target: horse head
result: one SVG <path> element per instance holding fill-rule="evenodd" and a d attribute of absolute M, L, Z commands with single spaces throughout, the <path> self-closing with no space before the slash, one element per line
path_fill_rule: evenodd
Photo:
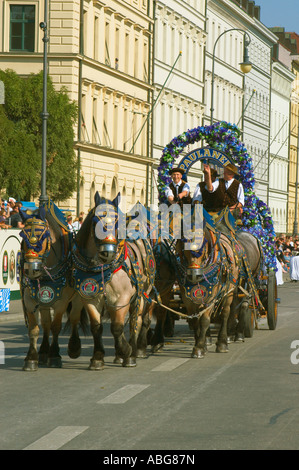
<path fill-rule="evenodd" d="M 29 215 L 20 210 L 20 214 L 24 224 L 24 227 L 20 233 L 20 235 L 23 239 L 22 248 L 24 260 L 24 274 L 32 279 L 37 279 L 42 276 L 44 262 L 49 253 L 51 245 L 51 239 L 48 222 L 46 219 L 44 208 L 40 208 L 31 215 Z"/>
<path fill-rule="evenodd" d="M 206 236 L 203 241 L 202 246 L 196 243 L 188 242 L 189 248 L 185 249 L 186 240 L 178 240 L 176 250 L 180 257 L 182 264 L 184 265 L 187 278 L 191 283 L 198 283 L 203 275 L 203 269 L 209 257 L 209 245 Z"/>
<path fill-rule="evenodd" d="M 100 196 L 98 192 L 95 193 L 95 207 L 90 211 L 82 225 L 76 237 L 76 244 L 82 256 L 86 257 L 96 264 L 110 264 L 118 257 L 119 251 L 123 245 L 118 238 L 118 226 L 119 220 L 118 203 L 119 195 L 112 201 Z"/>
<path fill-rule="evenodd" d="M 206 212 L 205 210 L 203 213 L 203 218 L 201 228 L 201 236 L 193 236 L 199 230 L 194 221 L 194 212 L 191 213 L 191 223 L 190 227 L 192 236 L 190 239 L 184 238 L 177 242 L 176 250 L 185 269 L 186 277 L 190 283 L 195 284 L 199 282 L 203 277 L 204 273 L 204 269 L 209 263 L 214 263 L 216 258 L 215 243 L 216 238 L 213 232 L 213 223 Z"/>
<path fill-rule="evenodd" d="M 112 201 L 106 199 L 100 196 L 98 192 L 95 195 L 95 210 L 93 219 L 94 225 L 93 224 L 94 229 L 95 239 L 99 257 L 103 263 L 108 264 L 115 260 L 118 253 L 119 243 L 117 237 L 118 215 L 118 202 L 120 194 Z"/>

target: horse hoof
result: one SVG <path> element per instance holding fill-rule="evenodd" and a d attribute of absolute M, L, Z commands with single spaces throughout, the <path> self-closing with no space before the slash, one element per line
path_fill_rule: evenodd
<path fill-rule="evenodd" d="M 132 357 L 128 357 L 123 360 L 122 366 L 125 367 L 136 367 L 137 363 L 136 364 L 136 359 Z"/>
<path fill-rule="evenodd" d="M 122 364 L 123 362 L 123 358 L 122 358 L 118 356 L 117 355 L 114 359 L 113 363 L 116 364 Z"/>
<path fill-rule="evenodd" d="M 154 353 L 158 352 L 162 350 L 163 350 L 164 344 L 165 343 L 161 343 L 154 345 L 151 350 L 153 354 Z"/>
<path fill-rule="evenodd" d="M 240 333 L 238 333 L 235 338 L 235 342 L 244 342 L 245 340 L 244 335 Z"/>
<path fill-rule="evenodd" d="M 204 350 L 199 349 L 195 348 L 194 348 L 191 355 L 192 358 L 200 359 L 204 358 L 205 354 Z"/>
<path fill-rule="evenodd" d="M 227 353 L 229 351 L 228 346 L 224 344 L 219 344 L 221 345 L 217 345 L 216 349 L 216 353 Z"/>
<path fill-rule="evenodd" d="M 147 358 L 147 355 L 145 350 L 139 349 L 138 349 L 136 353 L 136 357 L 139 358 Z"/>
<path fill-rule="evenodd" d="M 91 359 L 90 361 L 89 370 L 103 370 L 104 368 L 104 361 L 100 360 Z"/>
<path fill-rule="evenodd" d="M 40 355 L 39 353 L 39 358 L 38 363 L 40 366 L 44 366 L 47 365 L 48 361 L 48 354 L 46 353 L 41 353 Z"/>
<path fill-rule="evenodd" d="M 37 371 L 38 369 L 38 361 L 34 360 L 25 360 L 24 363 L 23 367 L 23 371 L 29 371 L 29 372 L 33 371 Z"/>
<path fill-rule="evenodd" d="M 62 368 L 62 362 L 61 357 L 53 357 L 48 359 L 48 364 L 47 364 L 49 368 Z"/>
<path fill-rule="evenodd" d="M 78 359 L 76 358 L 80 357 L 81 353 L 81 346 L 80 348 L 76 350 L 72 350 L 68 349 L 68 356 L 72 359 Z"/>
<path fill-rule="evenodd" d="M 228 336 L 227 339 L 228 344 L 233 343 L 235 341 L 236 341 L 234 337 L 232 336 Z"/>

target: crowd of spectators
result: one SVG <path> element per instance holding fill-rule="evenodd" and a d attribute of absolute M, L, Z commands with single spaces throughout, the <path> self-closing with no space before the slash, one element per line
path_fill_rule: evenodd
<path fill-rule="evenodd" d="M 297 267 L 298 262 L 299 258 L 299 237 L 287 236 L 284 234 L 280 234 L 282 235 L 276 237 L 275 241 L 276 245 L 276 257 L 279 263 L 279 267 L 282 271 L 282 273 L 288 273 L 290 276 L 290 280 L 297 282 L 299 274 Z"/>
<path fill-rule="evenodd" d="M 22 203 L 14 198 L 10 197 L 7 201 L 2 199 L 1 198 L 0 221 L 0 229 L 7 228 L 23 228 L 24 226 L 22 219 L 19 212 L 20 208 L 22 208 Z"/>
<path fill-rule="evenodd" d="M 76 217 L 73 222 L 73 218 L 72 215 L 68 215 L 67 218 L 68 227 L 71 232 L 73 232 L 77 233 L 79 230 L 83 222 L 84 218 L 84 212 L 80 212 L 79 217 Z"/>
<path fill-rule="evenodd" d="M 19 210 L 22 209 L 22 202 L 18 201 L 15 198 L 11 197 L 7 200 L 1 199 L 0 218 L 0 229 L 17 228 L 22 229 L 24 226 Z M 71 232 L 78 232 L 84 219 L 84 213 L 80 212 L 79 216 L 74 218 L 74 222 L 72 215 L 67 215 L 67 220 L 68 226 Z"/>

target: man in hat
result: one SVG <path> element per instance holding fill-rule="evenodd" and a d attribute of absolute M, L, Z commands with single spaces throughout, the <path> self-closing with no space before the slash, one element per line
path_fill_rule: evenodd
<path fill-rule="evenodd" d="M 167 199 L 170 204 L 179 203 L 177 204 L 191 203 L 190 188 L 189 184 L 182 179 L 185 171 L 181 168 L 173 168 L 170 172 L 171 178 L 172 176 L 172 181 L 168 187 L 165 192 Z"/>
<path fill-rule="evenodd" d="M 10 213 L 15 210 L 16 199 L 12 198 L 14 197 L 9 197 L 8 202 L 8 207 L 9 213 Z"/>
<path fill-rule="evenodd" d="M 214 182 L 212 182 L 211 169 L 208 164 L 204 164 L 204 168 L 205 180 L 207 191 L 203 198 L 203 203 L 207 210 L 217 212 L 228 206 L 236 219 L 243 210 L 244 202 L 244 191 L 243 186 L 235 177 L 238 173 L 237 167 L 231 164 L 224 167 L 224 173 L 223 178 L 219 178 Z"/>

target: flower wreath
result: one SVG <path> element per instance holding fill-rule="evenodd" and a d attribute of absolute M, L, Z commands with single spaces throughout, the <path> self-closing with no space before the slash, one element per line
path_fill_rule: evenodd
<path fill-rule="evenodd" d="M 245 205 L 243 209 L 242 220 L 244 229 L 259 239 L 262 245 L 266 265 L 268 269 L 276 271 L 277 269 L 275 253 L 275 233 L 270 210 L 268 206 L 256 196 L 254 189 L 255 183 L 252 159 L 244 145 L 239 139 L 241 133 L 239 129 L 236 125 L 223 121 L 207 126 L 201 126 L 187 131 L 172 139 L 170 143 L 163 150 L 158 169 L 158 180 L 159 202 L 166 202 L 165 191 L 171 180 L 169 173 L 178 155 L 183 151 L 185 147 L 196 142 L 205 140 L 209 146 L 229 155 L 234 162 L 239 166 L 239 171 L 240 179 L 244 188 L 245 201 Z"/>

